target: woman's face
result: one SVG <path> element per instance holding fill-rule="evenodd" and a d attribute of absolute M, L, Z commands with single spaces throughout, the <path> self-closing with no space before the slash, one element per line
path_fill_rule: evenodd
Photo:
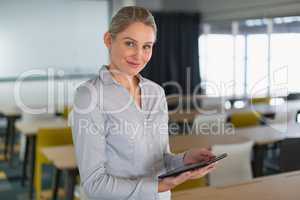
<path fill-rule="evenodd" d="M 139 22 L 135 22 L 129 26 L 123 31 L 117 34 L 113 40 L 108 32 L 105 35 L 104 40 L 107 47 L 110 51 L 110 61 L 111 61 L 110 65 L 114 68 L 130 76 L 133 76 L 137 74 L 143 69 L 150 59 L 152 54 L 152 49 L 155 39 L 155 34 L 153 28 L 144 24 Z"/>

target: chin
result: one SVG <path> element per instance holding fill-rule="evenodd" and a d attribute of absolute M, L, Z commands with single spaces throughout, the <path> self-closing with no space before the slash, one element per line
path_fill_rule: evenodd
<path fill-rule="evenodd" d="M 137 75 L 140 71 L 141 70 L 135 70 L 129 69 L 131 70 L 127 70 L 127 74 L 131 76 L 133 76 Z"/>
<path fill-rule="evenodd" d="M 143 68 L 144 67 L 133 68 L 129 66 L 128 68 L 127 66 L 127 70 L 126 70 L 128 74 L 129 75 L 133 76 L 139 74 L 139 73 Z"/>

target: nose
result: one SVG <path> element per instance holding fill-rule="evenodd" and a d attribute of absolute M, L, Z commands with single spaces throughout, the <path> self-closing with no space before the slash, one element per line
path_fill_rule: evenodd
<path fill-rule="evenodd" d="M 139 47 L 138 46 L 135 50 L 135 55 L 137 58 L 141 58 L 143 55 L 143 48 Z"/>

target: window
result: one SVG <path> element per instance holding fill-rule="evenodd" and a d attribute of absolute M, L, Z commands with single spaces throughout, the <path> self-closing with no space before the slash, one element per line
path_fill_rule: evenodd
<path fill-rule="evenodd" d="M 203 33 L 199 38 L 200 70 L 203 82 L 202 86 L 207 96 L 233 96 L 237 97 L 244 96 L 252 97 L 273 95 L 271 96 L 279 96 L 286 95 L 287 92 L 300 92 L 300 84 L 297 84 L 298 75 L 297 74 L 297 49 L 300 45 L 300 17 L 283 17 L 281 18 L 246 20 L 238 22 L 228 22 L 209 24 L 205 24 Z"/>

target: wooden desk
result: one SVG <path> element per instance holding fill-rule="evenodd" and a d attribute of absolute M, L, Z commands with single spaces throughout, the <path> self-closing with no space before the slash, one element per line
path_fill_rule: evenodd
<path fill-rule="evenodd" d="M 73 145 L 63 145 L 65 146 L 49 147 L 43 148 L 42 151 L 46 158 L 53 162 L 53 164 L 56 169 L 56 171 L 53 186 L 53 200 L 57 199 L 57 195 L 59 183 L 59 178 L 62 171 L 66 171 L 67 173 L 67 178 L 65 188 L 66 200 L 73 200 L 74 194 L 74 189 L 76 182 L 76 175 L 78 175 L 76 162 L 74 149 Z"/>
<path fill-rule="evenodd" d="M 20 116 L 22 113 L 21 109 L 16 106 L 6 105 L 1 105 L 0 108 L 0 113 L 1 113 L 7 116 Z"/>
<path fill-rule="evenodd" d="M 296 171 L 294 172 L 288 173 L 260 178 L 254 179 L 248 182 L 236 185 L 218 188 L 200 188 L 177 192 L 172 194 L 172 200 L 197 200 L 201 199 L 210 200 L 251 200 L 255 199 L 264 200 L 286 200 L 284 199 L 293 200 L 299 200 L 300 192 L 297 186 L 300 184 L 300 171 Z"/>
<path fill-rule="evenodd" d="M 77 168 L 74 146 L 72 145 L 64 145 L 62 146 L 50 147 L 42 148 L 42 152 L 48 160 L 52 161 L 55 167 L 62 170 L 69 169 L 73 169 Z"/>
<path fill-rule="evenodd" d="M 244 137 L 234 136 L 212 136 L 184 135 L 178 135 L 176 136 L 170 136 L 169 139 L 170 147 L 171 151 L 175 153 L 179 153 L 187 150 L 191 148 L 195 148 L 199 147 L 202 148 L 208 148 L 214 145 L 219 144 L 232 144 L 243 143 L 249 141 L 249 139 Z"/>
<path fill-rule="evenodd" d="M 26 137 L 31 136 L 35 136 L 37 133 L 38 129 L 43 128 L 60 128 L 67 127 L 68 125 L 67 120 L 62 118 L 63 117 L 56 117 L 54 116 L 53 118 L 49 118 L 40 120 L 28 121 L 27 122 L 21 121 L 16 122 L 16 127 L 20 132 L 22 134 L 26 136 Z"/>
<path fill-rule="evenodd" d="M 272 144 L 281 140 L 284 138 L 284 135 L 280 132 L 267 126 L 257 126 L 249 128 L 239 128 L 233 129 L 232 135 L 227 135 L 222 131 L 216 135 L 202 135 L 200 131 L 200 133 L 194 133 L 197 135 L 175 136 L 170 136 L 170 146 L 173 152 L 177 152 L 184 151 L 190 148 L 195 147 L 209 147 L 215 144 L 225 144 L 236 143 L 241 142 L 242 138 L 246 138 L 246 139 L 254 141 L 255 145 L 253 151 L 254 149 L 254 176 L 257 177 L 263 175 L 263 162 L 268 143 L 269 144 Z"/>
<path fill-rule="evenodd" d="M 267 145 L 276 143 L 286 138 L 291 137 L 300 137 L 300 124 L 292 123 L 287 124 L 283 123 L 284 124 L 273 124 L 269 126 L 256 126 L 244 128 L 237 128 L 233 129 L 233 133 L 227 136 L 223 129 L 217 134 L 213 134 L 207 135 L 207 133 L 203 134 L 200 132 L 194 132 L 195 135 L 175 136 L 170 136 L 170 146 L 173 152 L 177 152 L 184 151 L 190 148 L 195 147 L 208 147 L 215 144 L 221 144 L 232 143 L 241 139 L 235 139 L 235 137 L 242 138 L 246 138 L 255 142 L 254 151 L 254 176 L 257 177 L 262 175 L 263 165 L 264 156 L 267 149 Z"/>
<path fill-rule="evenodd" d="M 240 128 L 236 128 L 234 129 L 234 133 L 236 136 L 240 136 L 248 138 L 254 141 L 256 145 L 263 145 L 272 144 L 281 140 L 284 139 L 285 136 L 279 131 L 269 126 L 254 126 L 252 127 Z"/>
<path fill-rule="evenodd" d="M 32 199 L 33 195 L 33 181 L 34 177 L 35 159 L 35 151 L 36 135 L 37 133 L 40 128 L 60 128 L 67 127 L 67 120 L 64 119 L 60 117 L 52 117 L 54 118 L 49 118 L 41 120 L 27 121 L 20 121 L 16 122 L 16 127 L 20 132 L 22 134 L 26 136 L 25 155 L 23 164 L 22 175 L 22 185 L 24 185 L 25 180 L 27 176 L 26 177 L 27 166 L 28 160 L 29 162 L 30 175 L 29 192 L 29 198 Z M 29 155 L 31 155 L 30 157 L 29 159 Z"/>
<path fill-rule="evenodd" d="M 277 112 L 276 111 L 276 107 L 278 106 L 273 106 L 269 104 L 255 104 L 251 105 L 246 105 L 246 106 L 242 108 L 232 108 L 228 110 L 226 110 L 226 113 L 231 114 L 231 113 L 240 112 L 250 112 L 252 111 L 257 112 L 262 114 L 271 113 Z"/>
<path fill-rule="evenodd" d="M 182 123 L 192 123 L 194 120 L 196 116 L 200 114 L 197 110 L 192 110 L 188 112 L 187 111 L 171 112 L 169 114 L 169 122 Z"/>
<path fill-rule="evenodd" d="M 4 157 L 6 161 L 8 158 L 8 147 L 9 149 L 10 160 L 10 165 L 12 165 L 12 159 L 14 151 L 15 133 L 16 135 L 15 123 L 17 119 L 21 116 L 21 111 L 17 106 L 5 105 L 1 105 L 0 108 L 0 112 L 7 120 L 7 124 L 5 137 L 4 142 Z"/>

